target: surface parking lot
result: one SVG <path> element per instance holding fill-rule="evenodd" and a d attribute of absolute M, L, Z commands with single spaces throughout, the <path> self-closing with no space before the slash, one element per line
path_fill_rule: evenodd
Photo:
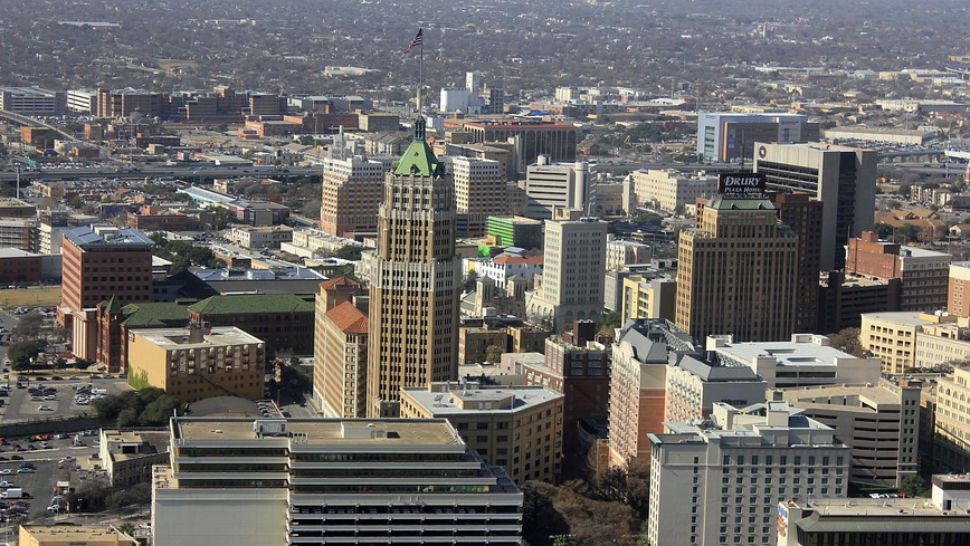
<path fill-rule="evenodd" d="M 0 423 L 13 423 L 27 421 L 88 415 L 94 416 L 96 412 L 92 399 L 87 405 L 78 404 L 75 399 L 76 389 L 83 385 L 92 385 L 96 388 L 103 389 L 109 394 L 117 394 L 131 389 L 123 379 L 86 379 L 79 375 L 58 380 L 30 380 L 24 388 L 16 388 L 16 381 L 11 381 L 7 395 L 0 397 L 3 402 L 0 412 Z M 39 386 L 57 391 L 50 395 L 32 395 L 28 389 Z"/>

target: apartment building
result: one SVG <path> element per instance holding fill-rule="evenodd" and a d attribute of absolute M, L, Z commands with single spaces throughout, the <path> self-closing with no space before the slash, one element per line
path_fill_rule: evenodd
<path fill-rule="evenodd" d="M 851 455 L 850 481 L 887 487 L 901 487 L 904 477 L 916 475 L 918 471 L 918 455 L 921 384 L 905 381 L 895 384 L 883 380 L 876 383 L 856 385 L 829 385 L 780 389 L 773 393 L 773 399 L 782 400 L 802 410 L 804 415 L 832 428 L 837 439 L 849 447 Z"/>
<path fill-rule="evenodd" d="M 186 544 L 206 544 L 214 546 L 284 546 L 290 544 L 396 544 L 403 540 L 417 545 L 458 541 L 512 546 L 521 544 L 523 494 L 501 468 L 486 465 L 446 420 L 211 419 L 182 417 L 171 419 L 171 467 L 155 467 L 151 514 L 155 546 L 182 546 Z"/>
<path fill-rule="evenodd" d="M 401 417 L 405 419 L 447 419 L 470 448 L 475 450 L 488 465 L 502 466 L 516 484 L 532 480 L 553 482 L 559 478 L 562 455 L 563 413 L 563 395 L 546 387 L 534 386 L 485 386 L 470 382 L 435 382 L 424 388 L 402 388 Z"/>
<path fill-rule="evenodd" d="M 769 388 L 780 388 L 836 384 L 859 384 L 872 383 L 879 380 L 881 371 L 880 361 L 877 357 L 860 358 L 833 347 L 828 337 L 809 334 L 793 334 L 788 342 L 733 342 L 732 336 L 708 336 L 705 349 L 717 360 L 725 365 L 746 365 L 766 381 Z"/>
<path fill-rule="evenodd" d="M 129 354 L 128 383 L 137 388 L 156 387 L 186 403 L 216 396 L 236 396 L 252 400 L 263 399 L 266 350 L 261 340 L 235 327 L 219 327 L 208 329 L 194 324 L 187 328 L 164 328 L 137 330 L 133 332 L 128 348 Z"/>
<path fill-rule="evenodd" d="M 457 219 L 457 231 L 460 236 L 475 237 L 484 236 L 487 230 L 488 217 L 493 216 L 501 216 L 507 213 L 506 180 L 500 163 L 492 160 L 460 156 L 452 158 L 451 164 L 454 181 Z"/>
<path fill-rule="evenodd" d="M 377 213 L 381 202 L 384 177 L 391 167 L 390 161 L 360 156 L 354 156 L 345 158 L 329 158 L 324 161 L 320 219 L 322 230 L 332 235 L 354 239 L 358 236 L 373 235 L 377 233 Z"/>
<path fill-rule="evenodd" d="M 777 539 L 777 504 L 779 499 L 844 498 L 848 495 L 850 450 L 835 438 L 835 430 L 803 415 L 785 402 L 766 402 L 740 409 L 720 402 L 714 405 L 711 420 L 702 424 L 666 423 L 667 433 L 650 433 L 651 463 L 647 539 L 650 544 L 713 546 L 729 544 L 774 544 Z"/>
<path fill-rule="evenodd" d="M 322 314 L 317 324 L 320 331 L 315 333 L 320 342 L 316 348 L 314 378 L 316 384 L 323 387 L 315 390 L 318 405 L 325 416 L 344 418 L 365 417 L 366 410 L 368 322 L 366 297 L 356 296 L 351 300 L 337 304 L 328 310 L 319 307 L 324 300 L 322 295 L 318 300 L 318 316 Z"/>
<path fill-rule="evenodd" d="M 688 335 L 668 321 L 661 319 L 629 321 L 624 325 L 612 348 L 612 362 L 610 372 L 609 407 L 609 447 L 611 464 L 624 467 L 632 458 L 648 462 L 651 449 L 646 440 L 648 433 L 662 432 L 666 397 L 666 377 L 668 356 L 671 351 L 692 352 L 696 349 Z"/>
<path fill-rule="evenodd" d="M 697 173 L 688 173 L 670 169 L 651 169 L 644 171 L 634 171 L 631 177 L 632 191 L 636 206 L 645 207 L 656 207 L 666 211 L 683 213 L 687 206 L 692 206 L 698 199 L 713 197 L 717 187 L 717 178 L 703 172 Z"/>
<path fill-rule="evenodd" d="M 710 418 L 715 403 L 722 402 L 738 407 L 745 407 L 764 402 L 766 398 L 767 382 L 747 366 L 741 366 L 715 360 L 711 362 L 704 360 L 700 354 L 680 353 L 670 360 L 666 368 L 664 422 L 688 422 Z"/>

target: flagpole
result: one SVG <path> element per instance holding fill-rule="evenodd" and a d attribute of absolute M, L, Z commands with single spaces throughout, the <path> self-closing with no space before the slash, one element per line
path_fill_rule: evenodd
<path fill-rule="evenodd" d="M 423 95 L 422 91 L 423 83 L 423 37 L 422 37 L 419 54 L 419 75 L 417 95 L 417 105 L 419 116 L 422 110 L 423 102 Z"/>

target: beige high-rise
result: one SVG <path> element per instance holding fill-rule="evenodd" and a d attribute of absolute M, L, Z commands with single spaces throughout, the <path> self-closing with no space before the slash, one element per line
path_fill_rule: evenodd
<path fill-rule="evenodd" d="M 506 182 L 500 162 L 491 160 L 466 157 L 454 157 L 452 163 L 452 172 L 455 188 L 456 211 L 458 215 L 458 233 L 463 236 L 480 237 L 485 235 L 488 216 L 502 216 L 507 214 Z"/>
<path fill-rule="evenodd" d="M 455 253 L 455 207 L 452 180 L 425 140 L 424 121 L 418 118 L 415 122 L 415 138 L 385 180 L 383 202 L 379 209 L 377 249 L 371 266 L 368 355 L 368 417 L 397 416 L 401 387 L 423 387 L 434 381 L 456 380 L 457 374 L 458 302 L 460 287 L 460 262 Z"/>
<path fill-rule="evenodd" d="M 708 335 L 731 334 L 736 341 L 768 341 L 789 339 L 793 332 L 797 283 L 797 237 L 791 229 L 778 222 L 774 206 L 768 199 L 716 197 L 706 202 L 697 228 L 682 231 L 679 244 L 679 264 L 677 276 L 676 323 L 695 339 L 703 340 Z"/>

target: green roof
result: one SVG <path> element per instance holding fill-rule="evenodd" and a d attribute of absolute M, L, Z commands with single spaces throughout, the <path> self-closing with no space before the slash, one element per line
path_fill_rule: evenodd
<path fill-rule="evenodd" d="M 135 303 L 124 306 L 121 311 L 125 317 L 122 324 L 130 328 L 166 327 L 189 322 L 188 306 L 172 302 L 157 302 L 155 303 Z"/>
<path fill-rule="evenodd" d="M 425 138 L 425 122 L 420 118 L 415 121 L 414 138 L 399 160 L 394 165 L 394 174 L 402 176 L 415 175 L 424 177 L 439 176 L 444 175 L 444 164 L 438 160 Z"/>
<path fill-rule="evenodd" d="M 314 312 L 314 304 L 312 300 L 291 294 L 241 294 L 233 295 L 213 296 L 195 303 L 188 307 L 191 311 L 204 315 L 214 315 L 260 313 Z"/>

